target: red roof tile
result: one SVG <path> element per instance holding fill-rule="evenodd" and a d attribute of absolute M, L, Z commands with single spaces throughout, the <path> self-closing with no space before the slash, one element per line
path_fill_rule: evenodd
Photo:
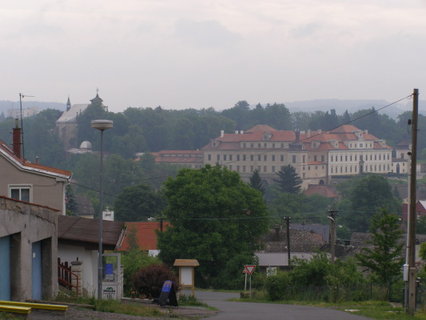
<path fill-rule="evenodd" d="M 47 172 L 47 173 L 63 175 L 64 176 L 71 177 L 72 173 L 69 171 L 50 167 L 42 165 L 29 162 L 29 161 L 18 158 L 8 146 L 2 141 L 0 141 L 0 148 L 9 159 L 9 160 L 14 162 L 21 166 L 24 169 L 30 169 L 30 168 Z"/>
<path fill-rule="evenodd" d="M 157 231 L 160 232 L 160 222 L 125 222 L 126 230 L 122 244 L 119 250 L 125 251 L 129 250 L 132 236 L 134 236 L 138 247 L 142 250 L 157 250 Z M 170 225 L 168 222 L 163 222 L 163 230 L 166 230 Z"/>

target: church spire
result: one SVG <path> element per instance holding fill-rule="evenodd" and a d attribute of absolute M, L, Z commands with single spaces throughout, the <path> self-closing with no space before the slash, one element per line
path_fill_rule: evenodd
<path fill-rule="evenodd" d="M 69 111 L 71 108 L 71 104 L 69 95 L 67 100 L 66 107 L 66 111 Z"/>

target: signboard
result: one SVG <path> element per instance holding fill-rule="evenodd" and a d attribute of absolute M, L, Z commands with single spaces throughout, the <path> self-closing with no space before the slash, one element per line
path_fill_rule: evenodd
<path fill-rule="evenodd" d="M 251 275 L 254 271 L 256 267 L 255 265 L 245 265 L 244 268 L 243 273 L 245 273 Z"/>
<path fill-rule="evenodd" d="M 116 300 L 117 298 L 117 286 L 115 285 L 111 285 L 107 284 L 109 285 L 103 285 L 102 292 L 102 298 L 105 299 L 112 299 Z"/>

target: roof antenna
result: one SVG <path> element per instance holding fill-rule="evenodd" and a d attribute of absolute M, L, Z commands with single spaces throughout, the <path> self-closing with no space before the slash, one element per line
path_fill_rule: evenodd
<path fill-rule="evenodd" d="M 22 99 L 25 97 L 33 97 L 35 96 L 26 95 L 19 93 L 20 110 L 20 114 L 21 132 L 21 137 L 22 153 L 22 157 L 23 161 L 25 159 L 24 150 L 24 133 L 23 120 L 23 116 Z"/>

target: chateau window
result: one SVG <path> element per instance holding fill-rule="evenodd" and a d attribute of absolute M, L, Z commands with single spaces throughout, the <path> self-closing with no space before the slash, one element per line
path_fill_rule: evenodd
<path fill-rule="evenodd" d="M 272 172 L 275 172 L 275 166 L 272 166 Z"/>
<path fill-rule="evenodd" d="M 360 148 L 363 148 L 363 144 L 361 143 L 359 144 Z"/>
<path fill-rule="evenodd" d="M 237 161 L 240 161 L 240 155 L 238 154 L 235 156 L 237 157 Z"/>
<path fill-rule="evenodd" d="M 254 161 L 254 155 L 250 155 L 250 160 L 253 161 Z"/>
<path fill-rule="evenodd" d="M 13 199 L 29 202 L 31 202 L 31 186 L 29 185 L 9 185 L 9 197 Z"/>
<path fill-rule="evenodd" d="M 284 155 L 280 155 L 280 161 L 283 162 L 284 160 Z"/>
<path fill-rule="evenodd" d="M 331 173 L 333 173 L 333 167 L 331 167 L 330 170 Z"/>
<path fill-rule="evenodd" d="M 321 161 L 324 162 L 325 160 L 325 159 L 324 155 L 321 155 Z"/>
<path fill-rule="evenodd" d="M 330 162 L 333 162 L 333 155 L 331 155 L 330 158 Z"/>
<path fill-rule="evenodd" d="M 220 161 L 220 154 L 217 154 L 217 161 Z"/>
<path fill-rule="evenodd" d="M 296 155 L 292 155 L 292 163 L 296 163 L 297 159 L 297 156 Z"/>
<path fill-rule="evenodd" d="M 304 154 L 302 157 L 302 162 L 305 163 L 305 159 L 306 157 Z"/>
<path fill-rule="evenodd" d="M 237 166 L 236 169 L 237 172 L 240 172 L 240 166 Z"/>
<path fill-rule="evenodd" d="M 265 141 L 264 146 L 264 148 L 267 148 L 267 143 Z"/>
<path fill-rule="evenodd" d="M 270 156 L 272 157 L 272 161 L 275 161 L 275 155 Z"/>
<path fill-rule="evenodd" d="M 345 156 L 345 160 L 347 163 L 348 159 L 348 156 L 346 154 Z"/>
<path fill-rule="evenodd" d="M 243 148 L 246 148 L 246 143 L 242 143 Z"/>
<path fill-rule="evenodd" d="M 267 166 L 264 166 L 264 171 L 266 174 L 267 170 Z"/>
<path fill-rule="evenodd" d="M 254 144 L 252 142 L 250 145 L 251 148 L 254 148 Z"/>
<path fill-rule="evenodd" d="M 264 155 L 264 161 L 267 161 L 267 155 Z"/>
<path fill-rule="evenodd" d="M 261 155 L 258 155 L 258 161 L 261 161 Z"/>
<path fill-rule="evenodd" d="M 341 154 L 340 159 L 341 163 L 343 160 L 343 156 Z"/>
<path fill-rule="evenodd" d="M 314 155 L 314 161 L 317 161 L 317 157 L 318 156 Z"/>
<path fill-rule="evenodd" d="M 231 153 L 229 156 L 229 160 L 232 161 L 233 159 L 233 155 Z"/>
<path fill-rule="evenodd" d="M 243 154 L 243 161 L 246 161 L 246 156 L 247 155 Z"/>
<path fill-rule="evenodd" d="M 208 154 L 208 161 L 211 161 L 211 154 Z"/>
<path fill-rule="evenodd" d="M 246 172 L 246 166 L 242 166 L 242 167 L 243 170 L 241 171 Z"/>
<path fill-rule="evenodd" d="M 227 156 L 225 153 L 223 156 L 223 160 L 226 161 L 227 161 Z"/>
<path fill-rule="evenodd" d="M 273 143 L 272 146 L 272 148 L 275 148 L 275 143 Z"/>
<path fill-rule="evenodd" d="M 261 143 L 258 143 L 258 148 L 261 148 Z"/>

